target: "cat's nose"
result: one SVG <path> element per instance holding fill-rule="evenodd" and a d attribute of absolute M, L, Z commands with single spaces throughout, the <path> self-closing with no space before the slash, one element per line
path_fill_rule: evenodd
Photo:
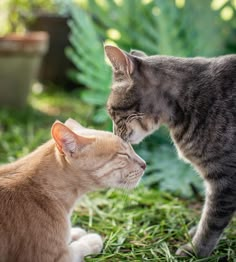
<path fill-rule="evenodd" d="M 147 169 L 146 168 L 146 163 L 144 162 L 143 161 L 140 165 L 143 170 Z"/>

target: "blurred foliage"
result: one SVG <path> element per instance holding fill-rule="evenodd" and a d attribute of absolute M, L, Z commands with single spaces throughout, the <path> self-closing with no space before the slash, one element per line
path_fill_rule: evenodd
<path fill-rule="evenodd" d="M 111 71 L 109 67 L 104 61 L 103 48 L 102 44 L 96 32 L 92 19 L 83 11 L 77 8 L 73 8 L 71 13 L 72 19 L 69 24 L 71 31 L 71 35 L 70 39 L 71 47 L 66 48 L 66 54 L 73 63 L 77 70 L 73 70 L 69 71 L 69 76 L 71 79 L 88 87 L 88 89 L 82 90 L 80 96 L 82 100 L 94 108 L 93 122 L 96 124 L 101 124 L 105 122 L 109 125 L 108 116 L 106 112 L 105 105 L 109 92 L 109 86 L 111 82 Z"/>
<path fill-rule="evenodd" d="M 64 15 L 68 13 L 70 7 L 73 0 L 29 0 L 3 0 L 0 6 L 2 9 L 0 12 L 0 16 L 5 16 L 5 20 L 3 21 L 1 26 L 0 33 L 3 34 L 11 32 L 21 32 L 26 30 L 27 24 L 33 21 L 38 14 L 43 13 L 49 13 L 47 14 L 55 13 L 60 15 Z"/>
<path fill-rule="evenodd" d="M 119 46 L 127 51 L 131 48 L 143 50 L 149 54 L 160 54 L 180 56 L 192 56 L 199 55 L 210 56 L 220 52 L 223 45 L 223 41 L 220 28 L 220 16 L 210 8 L 211 0 L 187 0 L 183 6 L 177 5 L 177 1 L 171 0 L 165 1 L 161 0 L 145 1 L 138 1 L 134 0 L 124 1 L 100 1 L 88 0 L 88 13 L 94 17 L 95 25 L 103 38 L 112 40 Z M 209 45 L 209 39 L 211 39 L 211 45 Z"/>
<path fill-rule="evenodd" d="M 168 131 L 163 126 L 162 128 L 149 137 L 143 142 L 139 145 L 134 147 L 136 151 L 140 155 L 145 159 L 147 163 L 147 167 L 143 181 L 146 186 L 153 188 L 157 188 L 174 193 L 183 197 L 188 197 L 192 196 L 196 198 L 196 199 L 200 199 L 204 192 L 203 187 L 200 176 L 194 171 L 192 166 L 183 162 L 183 161 L 178 158 L 176 150 L 172 144 L 170 144 L 170 138 L 168 135 Z"/>
<path fill-rule="evenodd" d="M 0 120 L 0 163 L 4 163 L 16 160 L 18 158 L 29 153 L 34 149 L 40 144 L 46 141 L 50 137 L 50 133 L 45 131 L 54 121 L 54 119 L 29 107 L 24 110 L 20 111 L 5 109 L 1 109 Z M 37 119 L 37 121 L 34 120 Z"/>
<path fill-rule="evenodd" d="M 86 127 L 91 127 L 90 123 L 93 115 L 91 107 L 80 101 L 76 92 L 71 94 L 62 91 L 52 92 L 45 92 L 47 91 L 38 94 L 33 92 L 29 99 L 29 105 L 25 108 L 21 110 L 0 108 L 0 163 L 4 163 L 12 161 L 31 152 L 33 150 L 38 146 L 50 139 L 50 128 L 55 120 L 59 120 L 63 122 L 70 117 L 73 118 Z"/>

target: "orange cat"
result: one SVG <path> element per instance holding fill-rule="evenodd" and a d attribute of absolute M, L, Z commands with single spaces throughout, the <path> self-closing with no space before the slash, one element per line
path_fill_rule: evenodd
<path fill-rule="evenodd" d="M 79 228 L 71 228 L 69 219 L 76 200 L 87 192 L 97 189 L 110 187 L 125 188 L 132 188 L 136 186 L 144 172 L 145 163 L 133 150 L 131 146 L 118 137 L 109 132 L 86 129 L 79 125 L 76 121 L 70 119 L 64 124 L 57 121 L 52 126 L 52 139 L 25 157 L 15 162 L 0 167 L 0 262 L 60 262 L 83 261 L 84 256 L 100 252 L 103 245 L 102 238 L 97 234 L 90 234 Z"/>

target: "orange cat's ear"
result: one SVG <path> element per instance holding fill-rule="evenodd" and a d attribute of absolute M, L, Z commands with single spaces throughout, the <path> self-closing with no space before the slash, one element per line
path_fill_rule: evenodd
<path fill-rule="evenodd" d="M 92 137 L 87 137 L 81 136 L 76 134 L 72 131 L 66 126 L 62 123 L 58 121 L 56 121 L 53 125 L 51 129 L 51 133 L 53 138 L 56 143 L 56 145 L 61 154 L 68 155 L 72 157 L 76 157 L 77 153 L 84 147 L 94 142 L 96 138 Z"/>
<path fill-rule="evenodd" d="M 107 45 L 104 47 L 105 51 L 105 52 L 115 71 L 120 70 L 124 72 L 129 75 L 134 71 L 134 65 L 130 58 L 125 54 L 125 52 L 118 48 L 114 46 Z"/>

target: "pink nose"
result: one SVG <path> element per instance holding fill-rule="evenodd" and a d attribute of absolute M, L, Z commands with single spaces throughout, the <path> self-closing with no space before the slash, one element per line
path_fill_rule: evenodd
<path fill-rule="evenodd" d="M 146 163 L 144 162 L 142 163 L 140 164 L 142 165 L 140 165 L 143 170 L 147 169 L 146 168 Z"/>

